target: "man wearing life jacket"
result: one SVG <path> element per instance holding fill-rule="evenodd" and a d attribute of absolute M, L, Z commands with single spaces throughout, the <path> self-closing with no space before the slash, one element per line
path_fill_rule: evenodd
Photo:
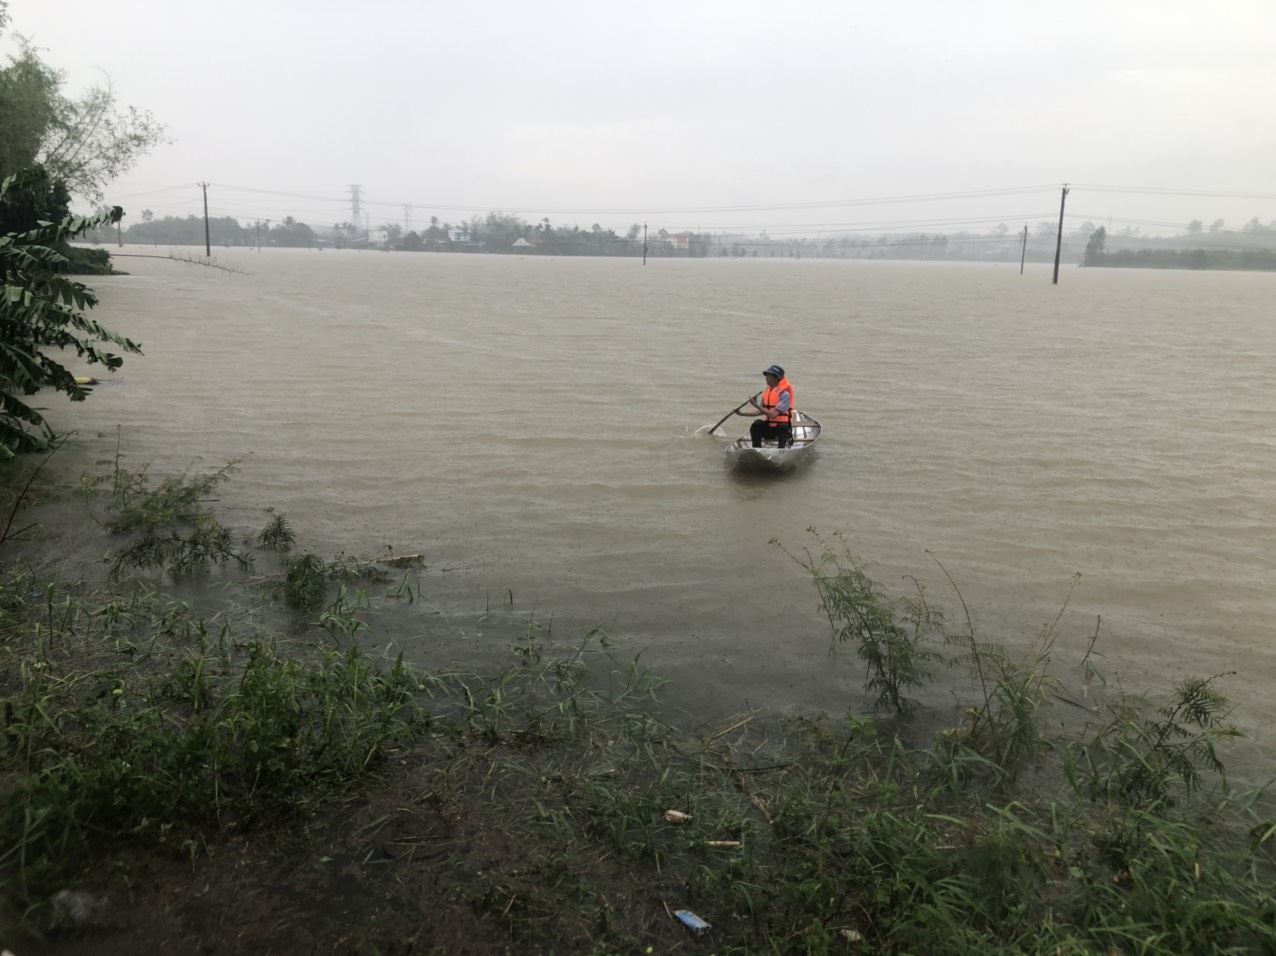
<path fill-rule="evenodd" d="M 769 441 L 774 440 L 779 448 L 789 447 L 792 440 L 792 413 L 795 409 L 795 396 L 794 389 L 785 376 L 784 368 L 773 364 L 764 373 L 767 387 L 762 394 L 760 404 L 756 397 L 749 400 L 754 411 L 738 411 L 739 415 L 760 418 L 751 425 L 750 432 L 753 447 L 761 447 L 764 440 Z"/>

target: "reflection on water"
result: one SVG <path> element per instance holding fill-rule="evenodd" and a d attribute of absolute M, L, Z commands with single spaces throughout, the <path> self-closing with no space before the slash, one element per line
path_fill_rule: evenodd
<path fill-rule="evenodd" d="M 786 469 L 782 469 L 767 461 L 746 459 L 734 460 L 724 457 L 724 466 L 729 476 L 735 483 L 745 486 L 770 485 L 776 483 L 783 483 L 787 485 L 804 481 L 815 467 L 819 454 L 818 448 L 807 452 L 804 460 L 795 466 Z"/>
<path fill-rule="evenodd" d="M 1084 576 L 1061 622 L 1060 667 L 1079 659 L 1100 616 L 1102 664 L 1139 689 L 1187 675 L 1241 671 L 1226 687 L 1241 703 L 1240 720 L 1260 737 L 1275 717 L 1271 582 L 1276 470 L 1276 324 L 1268 319 L 1276 278 L 1269 275 L 1068 269 L 1054 287 L 1047 271 L 975 265 L 797 261 L 649 261 L 235 250 L 218 253 L 245 276 L 143 258 L 123 261 L 133 275 L 97 281 L 102 322 L 142 342 L 145 352 L 82 405 L 52 408 L 54 421 L 79 430 L 84 461 L 110 456 L 118 423 L 127 460 L 165 470 L 243 459 L 221 505 L 245 528 L 260 527 L 266 505 L 287 513 L 304 547 L 327 554 L 425 551 L 430 608 L 394 627 L 427 636 L 436 610 L 478 608 L 495 593 L 553 616 L 559 633 L 612 621 L 620 639 L 674 679 L 670 692 L 700 708 L 863 706 L 854 658 L 832 662 L 813 586 L 771 540 L 794 550 L 811 544 L 806 528 L 841 532 L 889 589 L 916 574 L 939 605 L 960 606 L 928 550 L 954 575 L 982 638 L 1024 647 L 1059 611 L 1074 571 Z M 722 449 L 734 433 L 698 434 L 756 388 L 773 361 L 788 369 L 802 406 L 824 423 L 818 460 L 786 476 L 747 474 L 725 467 Z"/>

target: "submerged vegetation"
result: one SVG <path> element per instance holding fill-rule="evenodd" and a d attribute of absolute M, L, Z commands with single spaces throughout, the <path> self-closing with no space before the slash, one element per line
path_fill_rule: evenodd
<path fill-rule="evenodd" d="M 836 535 L 792 556 L 809 571 L 835 645 L 850 644 L 866 670 L 841 716 L 745 713 L 714 727 L 688 728 L 661 718 L 658 677 L 599 630 L 564 640 L 548 626 L 501 608 L 486 615 L 509 635 L 504 667 L 416 666 L 377 638 L 374 610 L 417 600 L 425 584 L 419 556 L 327 560 L 297 547 L 297 533 L 280 513 L 242 541 L 207 510 L 207 498 L 230 468 L 154 481 L 114 460 L 108 474 L 81 482 L 89 507 L 116 542 L 105 581 L 56 582 L 11 565 L 0 582 L 0 938 L 95 939 L 104 953 L 156 945 L 211 952 L 319 951 L 461 953 L 1276 953 L 1271 821 L 1259 795 L 1230 785 L 1218 745 L 1233 736 L 1222 677 L 1195 677 L 1146 698 L 1109 687 L 1087 663 L 1079 676 L 1052 671 L 1058 620 L 1022 650 L 976 636 L 969 613 L 955 627 L 919 584 L 899 598 L 880 585 Z M 916 726 L 925 708 L 909 693 L 938 680 L 974 689 L 959 722 L 932 735 Z M 163 593 L 164 580 L 203 575 L 243 587 L 243 602 L 209 614 Z M 1088 691 L 1079 701 L 1064 690 L 1079 681 Z"/>

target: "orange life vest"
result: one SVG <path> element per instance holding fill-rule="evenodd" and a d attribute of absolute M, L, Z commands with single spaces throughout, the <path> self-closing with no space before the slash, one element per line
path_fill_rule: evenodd
<path fill-rule="evenodd" d="M 791 413 L 795 408 L 795 393 L 793 388 L 786 377 L 779 382 L 774 388 L 768 388 L 763 395 L 762 403 L 764 410 L 769 413 L 775 410 L 778 406 L 781 394 L 786 390 L 789 394 L 789 410 L 778 414 L 774 418 L 768 417 L 768 425 L 773 428 L 781 424 L 789 424 L 791 420 Z"/>

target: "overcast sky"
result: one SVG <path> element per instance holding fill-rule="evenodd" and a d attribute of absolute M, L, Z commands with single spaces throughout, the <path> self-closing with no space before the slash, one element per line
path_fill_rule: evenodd
<path fill-rule="evenodd" d="M 1160 232 L 1191 220 L 1276 220 L 1276 4 L 1270 0 L 1107 0 L 1051 4 L 1009 0 L 832 0 L 649 0 L 624 4 L 599 0 L 218 0 L 10 0 L 10 24 L 0 50 L 12 53 L 15 33 L 31 39 L 49 64 L 65 70 L 71 94 L 109 78 L 121 102 L 153 112 L 172 138 L 114 185 L 107 196 L 130 214 L 185 215 L 202 210 L 198 181 L 209 181 L 210 212 L 248 220 L 286 216 L 326 225 L 350 218 L 350 184 L 360 184 L 372 222 L 462 221 L 495 210 L 557 225 L 765 230 L 774 235 L 857 229 L 984 230 L 1002 220 L 1014 231 L 1058 216 L 1061 183 L 1069 182 L 1069 227 L 1088 219 Z"/>

